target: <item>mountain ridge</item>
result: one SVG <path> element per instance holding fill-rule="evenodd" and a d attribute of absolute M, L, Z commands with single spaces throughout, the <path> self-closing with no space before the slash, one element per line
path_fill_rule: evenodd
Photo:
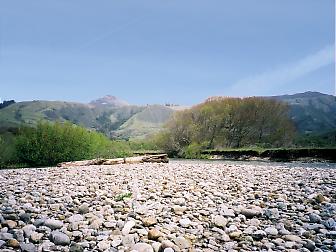
<path fill-rule="evenodd" d="M 188 108 L 183 106 L 151 105 L 142 106 L 132 105 L 123 100 L 111 95 L 107 95 L 87 103 L 60 101 L 47 101 L 39 100 L 19 102 L 10 105 L 0 109 L 0 127 L 18 127 L 22 124 L 27 125 L 35 125 L 39 120 L 58 121 L 68 121 L 92 129 L 102 132 L 112 138 L 119 138 L 123 139 L 136 138 L 144 138 L 162 129 L 164 125 L 175 111 Z M 290 111 L 290 115 L 300 133 L 320 133 L 330 131 L 336 129 L 336 96 L 309 91 L 290 95 L 269 96 L 263 98 L 274 99 L 285 102 L 289 105 Z"/>

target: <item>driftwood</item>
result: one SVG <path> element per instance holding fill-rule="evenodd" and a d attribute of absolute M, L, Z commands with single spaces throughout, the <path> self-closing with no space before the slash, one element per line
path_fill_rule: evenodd
<path fill-rule="evenodd" d="M 64 162 L 57 165 L 59 167 L 66 167 L 79 166 L 100 165 L 108 165 L 125 164 L 146 163 L 167 163 L 169 162 L 168 155 L 166 154 L 158 154 L 156 155 L 151 155 L 137 156 L 124 158 L 108 159 L 97 159 L 87 160 L 68 162 Z"/>

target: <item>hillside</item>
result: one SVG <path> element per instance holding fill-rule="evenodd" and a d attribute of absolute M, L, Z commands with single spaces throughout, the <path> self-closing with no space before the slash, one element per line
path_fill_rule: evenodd
<path fill-rule="evenodd" d="M 322 133 L 334 130 L 336 129 L 336 96 L 328 95 L 317 92 L 306 92 L 292 95 L 288 95 L 269 97 L 279 100 L 283 101 L 289 104 L 290 108 L 290 115 L 294 122 L 296 126 L 298 131 L 302 133 Z"/>
<path fill-rule="evenodd" d="M 18 126 L 22 124 L 27 125 L 34 125 L 37 121 L 41 120 L 58 121 L 63 121 L 67 120 L 79 125 L 84 126 L 88 128 L 93 128 L 97 127 L 96 118 L 100 113 L 99 109 L 92 108 L 85 104 L 69 102 L 57 101 L 26 101 L 24 102 L 18 102 L 0 110 L 0 118 L 1 126 L 4 127 L 9 126 L 13 127 Z"/>
<path fill-rule="evenodd" d="M 123 124 L 121 125 L 119 129 L 115 131 L 113 136 L 119 138 L 143 138 L 152 134 L 162 127 L 174 111 L 170 108 L 160 105 L 148 105 L 145 109 L 138 113 L 134 115 L 128 120 Z"/>
<path fill-rule="evenodd" d="M 187 107 L 175 106 L 152 105 L 142 106 L 130 105 L 125 101 L 113 96 L 105 96 L 87 104 L 61 101 L 30 101 L 14 103 L 4 108 L 0 109 L 0 128 L 17 127 L 22 124 L 27 125 L 33 125 L 40 120 L 59 121 L 68 121 L 92 129 L 102 132 L 110 137 L 126 139 L 133 138 L 143 138 L 152 134 L 162 128 L 174 111 L 186 108 Z M 268 97 L 267 98 L 280 100 L 288 103 L 290 107 L 290 115 L 300 133 L 309 133 L 318 134 L 336 130 L 336 100 L 335 96 L 323 94 L 316 92 L 307 92 L 291 95 L 287 95 Z"/>
<path fill-rule="evenodd" d="M 35 125 L 39 120 L 58 121 L 69 121 L 75 124 L 99 131 L 111 137 L 115 137 L 124 139 L 133 138 L 142 138 L 155 132 L 162 128 L 163 124 L 168 120 L 169 116 L 173 113 L 174 109 L 162 105 L 140 106 L 130 105 L 114 97 L 109 96 L 96 100 L 88 104 L 58 101 L 33 101 L 19 102 L 6 107 L 0 110 L 0 128 L 15 128 L 21 125 Z"/>

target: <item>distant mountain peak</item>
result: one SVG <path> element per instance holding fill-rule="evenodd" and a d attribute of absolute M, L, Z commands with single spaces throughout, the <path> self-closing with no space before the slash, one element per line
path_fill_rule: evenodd
<path fill-rule="evenodd" d="M 106 96 L 99 98 L 90 102 L 89 104 L 97 107 L 98 106 L 104 106 L 119 107 L 128 106 L 129 104 L 129 103 L 115 96 L 110 95 L 106 95 Z"/>
<path fill-rule="evenodd" d="M 324 97 L 332 97 L 333 95 L 321 93 L 316 91 L 306 91 L 306 92 L 291 94 L 282 95 L 272 96 L 270 97 L 279 98 L 307 98 Z"/>

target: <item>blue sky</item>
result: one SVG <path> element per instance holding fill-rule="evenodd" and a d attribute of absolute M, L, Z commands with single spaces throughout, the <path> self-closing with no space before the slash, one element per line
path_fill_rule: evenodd
<path fill-rule="evenodd" d="M 335 61 L 335 24 L 334 17 L 335 13 L 334 0 L 196 0 L 145 0 L 141 1 L 129 0 L 118 1 L 106 0 L 1 0 L 0 5 L 0 93 L 1 99 L 30 100 L 36 99 L 53 100 L 62 100 L 86 102 L 108 94 L 114 95 L 135 104 L 160 103 L 168 102 L 188 105 L 200 102 L 210 96 L 219 95 L 246 96 L 288 94 L 310 90 L 333 94 L 335 89 L 334 65 Z"/>

